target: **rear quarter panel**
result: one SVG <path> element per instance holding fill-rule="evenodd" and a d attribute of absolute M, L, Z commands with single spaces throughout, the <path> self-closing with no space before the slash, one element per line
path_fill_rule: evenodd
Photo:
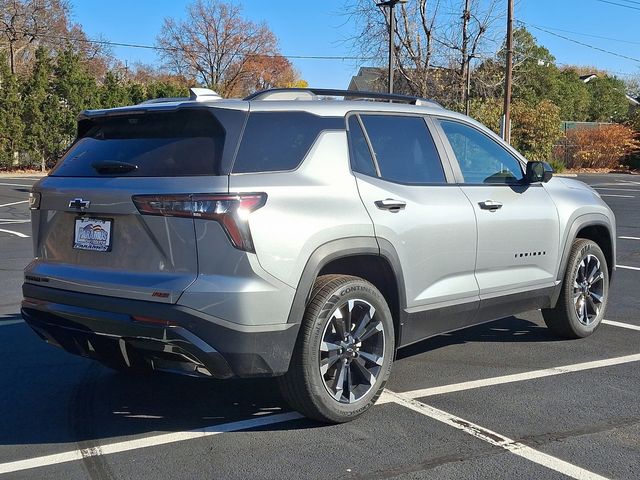
<path fill-rule="evenodd" d="M 251 214 L 249 221 L 258 260 L 266 271 L 291 287 L 297 286 L 308 259 L 317 248 L 332 240 L 353 237 L 374 237 L 373 225 L 359 197 L 355 178 L 350 171 L 346 131 L 330 131 L 321 132 L 300 166 L 295 171 L 245 174 L 231 174 L 230 179 L 230 192 L 256 191 L 267 192 L 268 198 L 265 206 Z"/>

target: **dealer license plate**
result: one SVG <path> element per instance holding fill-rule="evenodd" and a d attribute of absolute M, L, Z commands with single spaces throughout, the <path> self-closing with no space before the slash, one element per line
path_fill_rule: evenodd
<path fill-rule="evenodd" d="M 113 221 L 112 219 L 100 219 L 94 218 L 83 217 L 75 219 L 74 243 L 73 249 L 88 250 L 102 252 L 111 251 L 111 236 Z"/>

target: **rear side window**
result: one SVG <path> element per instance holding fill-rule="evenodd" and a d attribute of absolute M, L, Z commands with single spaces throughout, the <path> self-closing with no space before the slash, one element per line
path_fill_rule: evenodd
<path fill-rule="evenodd" d="M 322 117 L 304 112 L 256 112 L 250 113 L 233 169 L 233 173 L 241 173 L 283 171 L 293 170 L 299 166 L 321 131 L 329 129 L 344 129 L 344 119 L 340 117 Z"/>
<path fill-rule="evenodd" d="M 105 117 L 82 121 L 79 130 L 80 136 L 58 163 L 50 174 L 54 176 L 169 176 L 220 175 L 225 140 L 230 136 L 232 144 L 237 142 L 209 110 L 185 109 L 171 112 L 132 114 Z M 111 167 L 114 163 L 126 167 L 121 170 Z M 241 119 L 246 113 L 232 112 Z"/>
<path fill-rule="evenodd" d="M 394 182 L 408 184 L 421 184 L 442 183 L 446 182 L 442 164 L 435 145 L 424 119 L 420 117 L 381 115 L 362 115 L 361 118 L 373 148 L 374 152 L 382 178 Z"/>
<path fill-rule="evenodd" d="M 350 116 L 348 121 L 349 129 L 349 136 L 351 155 L 351 164 L 353 171 L 365 174 L 371 176 L 375 176 L 377 175 L 369 147 L 356 115 Z"/>

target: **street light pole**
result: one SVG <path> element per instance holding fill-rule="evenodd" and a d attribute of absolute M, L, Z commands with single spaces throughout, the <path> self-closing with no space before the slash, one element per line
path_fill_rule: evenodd
<path fill-rule="evenodd" d="M 394 8 L 397 3 L 407 3 L 408 0 L 389 0 L 375 4 L 379 7 L 389 7 L 389 43 L 388 66 L 388 93 L 393 93 L 393 88 L 395 64 L 395 47 L 394 43 L 395 27 L 395 17 Z"/>

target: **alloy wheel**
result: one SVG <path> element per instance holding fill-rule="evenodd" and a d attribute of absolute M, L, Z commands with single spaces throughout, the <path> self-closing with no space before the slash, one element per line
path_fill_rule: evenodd
<path fill-rule="evenodd" d="M 369 302 L 359 299 L 352 299 L 337 307 L 332 313 L 324 329 L 320 346 L 319 367 L 325 388 L 334 399 L 342 403 L 354 403 L 366 395 L 374 386 L 384 363 L 385 333 L 383 322 L 377 317 L 375 308 Z"/>
<path fill-rule="evenodd" d="M 573 298 L 576 315 L 581 323 L 587 326 L 591 325 L 600 312 L 604 301 L 604 282 L 605 276 L 598 258 L 594 255 L 588 254 L 582 260 L 577 271 L 573 286 Z"/>

